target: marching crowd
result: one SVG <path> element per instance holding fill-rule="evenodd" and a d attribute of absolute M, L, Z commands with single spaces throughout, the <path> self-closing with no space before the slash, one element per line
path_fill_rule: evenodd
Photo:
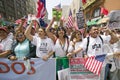
<path fill-rule="evenodd" d="M 101 27 L 96 26 L 96 25 L 86 28 L 85 29 L 84 33 L 83 34 L 80 30 L 76 30 L 72 27 L 68 28 L 69 27 L 64 27 L 63 25 L 59 25 L 58 28 L 52 28 L 52 26 L 55 20 L 55 18 L 54 17 L 46 28 L 42 27 L 41 28 L 36 20 L 32 20 L 30 24 L 25 27 L 23 27 L 23 25 L 25 21 L 25 19 L 21 19 L 21 24 L 20 22 L 19 26 L 15 27 L 9 25 L 5 27 L 0 27 L 0 58 L 7 58 L 11 60 L 26 60 L 32 58 L 40 58 L 46 61 L 50 58 L 58 58 L 57 65 L 57 70 L 61 70 L 63 68 L 68 68 L 69 64 L 69 58 L 77 57 L 81 57 L 85 58 L 93 56 L 106 55 L 108 54 L 106 53 L 112 53 L 110 52 L 111 50 L 113 54 L 112 55 L 113 57 L 118 58 L 120 57 L 120 29 L 118 29 L 110 30 L 106 25 Z M 63 60 L 59 60 L 59 58 L 66 58 Z M 36 27 L 34 27 L 34 23 L 36 23 Z M 118 75 L 118 79 L 120 79 L 119 77 Z M 62 68 L 61 66 L 62 64 Z"/>

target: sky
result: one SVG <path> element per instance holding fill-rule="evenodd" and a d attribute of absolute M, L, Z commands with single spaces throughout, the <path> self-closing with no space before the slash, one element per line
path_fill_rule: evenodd
<path fill-rule="evenodd" d="M 70 5 L 72 1 L 73 0 L 46 0 L 46 6 L 48 13 L 48 19 L 52 19 L 52 8 L 53 8 L 57 5 L 61 3 L 61 7 L 63 5 Z"/>

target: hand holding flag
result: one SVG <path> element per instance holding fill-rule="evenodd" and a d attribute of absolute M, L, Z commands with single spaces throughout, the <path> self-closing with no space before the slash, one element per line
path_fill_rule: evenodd
<path fill-rule="evenodd" d="M 85 64 L 84 63 L 85 68 L 94 73 L 97 75 L 100 75 L 100 73 L 102 66 L 104 60 L 106 55 L 101 55 L 99 56 L 92 56 L 86 59 Z"/>

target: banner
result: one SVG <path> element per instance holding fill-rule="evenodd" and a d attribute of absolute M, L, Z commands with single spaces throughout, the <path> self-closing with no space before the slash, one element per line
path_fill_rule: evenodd
<path fill-rule="evenodd" d="M 96 75 L 87 70 L 84 66 L 84 60 L 85 62 L 84 58 L 71 58 L 69 62 L 71 63 L 69 63 L 70 65 L 70 80 L 98 80 L 99 78 L 100 77 Z"/>
<path fill-rule="evenodd" d="M 55 59 L 49 59 L 48 61 L 44 61 L 39 58 L 34 58 L 30 60 L 31 70 L 28 69 L 30 68 L 28 64 L 26 67 L 27 62 L 26 64 L 26 61 L 19 61 L 21 60 L 17 61 L 19 60 L 13 61 L 11 61 L 7 59 L 0 58 L 0 80 L 56 80 L 56 72 L 55 68 L 56 69 L 55 65 L 56 63 Z"/>

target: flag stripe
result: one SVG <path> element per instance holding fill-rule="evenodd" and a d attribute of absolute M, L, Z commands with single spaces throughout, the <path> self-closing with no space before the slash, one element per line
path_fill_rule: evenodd
<path fill-rule="evenodd" d="M 38 6 L 37 9 L 37 13 L 36 17 L 39 18 L 44 18 L 44 17 L 46 13 L 45 0 L 38 0 L 37 5 Z"/>
<path fill-rule="evenodd" d="M 87 58 L 87 60 L 85 62 L 84 67 L 90 71 L 97 75 L 100 75 L 100 72 L 102 67 L 103 61 L 102 62 L 97 60 L 96 60 L 95 56 L 94 56 Z"/>
<path fill-rule="evenodd" d="M 73 19 L 71 9 L 69 12 L 68 22 L 67 23 L 67 27 L 73 27 Z"/>

